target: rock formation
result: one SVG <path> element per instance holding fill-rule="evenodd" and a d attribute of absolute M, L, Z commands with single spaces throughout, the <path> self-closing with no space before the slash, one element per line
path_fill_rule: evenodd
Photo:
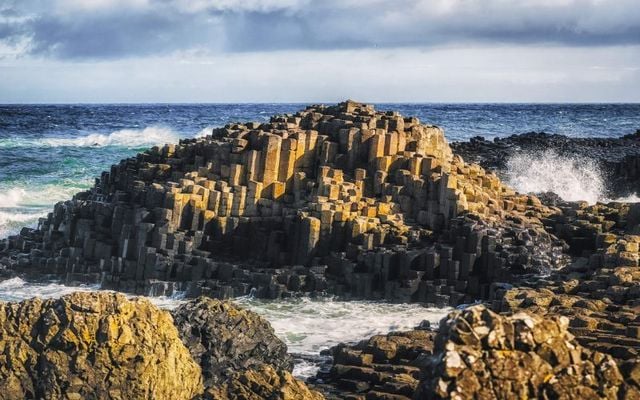
<path fill-rule="evenodd" d="M 90 293 L 75 293 L 56 300 L 41 300 L 37 298 L 19 303 L 0 303 L 0 399 L 148 399 L 191 399 L 203 392 L 201 371 L 183 344 L 169 314 L 158 309 L 145 299 L 127 300 L 123 295 L 103 292 Z"/>
<path fill-rule="evenodd" d="M 476 399 L 507 399 L 518 398 L 571 399 L 583 398 L 598 399 L 638 398 L 640 391 L 637 372 L 624 376 L 615 360 L 610 356 L 583 348 L 568 330 L 569 320 L 561 315 L 544 318 L 520 312 L 508 317 L 501 316 L 480 305 L 454 312 L 441 321 L 440 330 L 436 338 L 432 362 L 425 368 L 422 383 L 414 398 L 418 399 L 441 398 Z"/>
<path fill-rule="evenodd" d="M 113 166 L 99 178 L 93 188 L 70 201 L 59 203 L 36 230 L 26 230 L 0 244 L 0 263 L 24 273 L 54 273 L 70 281 L 87 280 L 100 281 L 104 287 L 141 294 L 160 295 L 182 290 L 193 296 L 202 295 L 223 298 L 249 294 L 274 298 L 300 293 L 327 293 L 348 297 L 425 302 L 443 306 L 489 297 L 493 282 L 511 281 L 511 274 L 548 270 L 565 262 L 559 255 L 563 245 L 544 230 L 544 220 L 558 210 L 542 205 L 535 197 L 516 194 L 494 175 L 453 155 L 441 129 L 393 112 L 377 112 L 370 106 L 349 101 L 333 106 L 312 106 L 293 115 L 275 116 L 267 123 L 232 124 L 212 131 L 212 136 L 154 148 Z"/>
<path fill-rule="evenodd" d="M 293 363 L 284 342 L 275 336 L 273 329 L 266 320 L 253 312 L 241 309 L 230 303 L 209 298 L 202 297 L 185 303 L 172 312 L 175 324 L 183 341 L 190 351 L 193 358 L 202 368 L 205 386 L 213 386 L 227 380 L 231 374 L 263 365 L 269 365 L 280 371 L 292 371 Z"/>
<path fill-rule="evenodd" d="M 328 372 L 320 372 L 313 382 L 319 388 L 326 392 L 329 398 L 346 398 L 376 400 L 394 399 L 395 400 L 410 399 L 417 389 L 421 375 L 421 367 L 432 353 L 435 332 L 423 329 L 404 332 L 394 332 L 384 335 L 377 335 L 353 345 L 340 344 L 330 350 L 332 357 L 332 366 Z"/>
<path fill-rule="evenodd" d="M 218 300 L 199 298 L 186 303 L 174 311 L 175 324 L 169 312 L 160 310 L 146 299 L 127 299 L 124 295 L 106 292 L 68 294 L 57 300 L 32 299 L 17 303 L 0 303 L 0 400 L 35 399 L 149 399 L 170 400 L 207 398 L 219 400 L 232 399 L 277 399 L 284 400 L 323 399 L 322 395 L 310 389 L 291 375 L 292 362 L 284 343 L 275 336 L 269 324 L 258 315 Z"/>

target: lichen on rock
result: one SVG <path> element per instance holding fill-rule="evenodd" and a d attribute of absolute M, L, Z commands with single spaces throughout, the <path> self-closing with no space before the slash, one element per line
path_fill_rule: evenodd
<path fill-rule="evenodd" d="M 124 295 L 105 292 L 75 293 L 53 300 L 32 299 L 17 303 L 0 303 L 0 399 L 46 398 L 51 399 L 191 399 L 203 391 L 201 370 L 181 341 L 170 314 L 159 309 L 145 299 L 127 299 Z"/>

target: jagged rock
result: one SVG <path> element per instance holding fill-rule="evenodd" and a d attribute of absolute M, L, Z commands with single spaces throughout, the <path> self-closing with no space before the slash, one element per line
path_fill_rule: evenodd
<path fill-rule="evenodd" d="M 206 389 L 205 398 L 215 400 L 262 400 L 266 399 L 275 400 L 323 400 L 324 396 L 320 393 L 310 389 L 302 382 L 296 379 L 287 371 L 276 371 L 273 367 L 266 365 L 256 367 L 233 373 L 227 381 L 222 385 Z"/>
<path fill-rule="evenodd" d="M 285 344 L 277 337 L 269 323 L 257 314 L 240 308 L 229 302 L 201 297 L 180 306 L 172 312 L 175 324 L 184 344 L 188 347 L 193 358 L 201 365 L 205 386 L 213 386 L 223 382 L 237 372 L 267 364 L 279 371 L 292 371 L 293 362 Z"/>
<path fill-rule="evenodd" d="M 169 313 L 158 309 L 145 299 L 128 299 L 123 295 L 104 292 L 74 293 L 55 300 L 41 300 L 37 298 L 19 303 L 0 303 L 0 399 L 46 398 L 51 399 L 192 399 L 203 391 L 201 371 L 181 341 Z"/>
<path fill-rule="evenodd" d="M 633 380 L 633 373 L 627 372 L 626 380 L 617 363 L 611 356 L 587 349 L 580 345 L 569 331 L 569 319 L 562 316 L 550 316 L 546 318 L 521 312 L 508 316 L 500 316 L 480 304 L 461 311 L 453 312 L 441 322 L 431 362 L 423 371 L 424 375 L 414 399 L 445 398 L 472 399 L 494 398 L 499 399 L 524 398 L 566 399 L 575 398 L 637 398 L 640 394 L 639 388 Z M 628 366 L 628 371 L 634 371 L 633 366 Z"/>

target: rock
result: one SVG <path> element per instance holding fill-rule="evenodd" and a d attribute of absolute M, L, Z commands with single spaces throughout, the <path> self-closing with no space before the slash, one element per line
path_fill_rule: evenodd
<path fill-rule="evenodd" d="M 320 393 L 310 389 L 303 383 L 296 379 L 287 371 L 277 371 L 272 367 L 267 365 L 263 365 L 255 368 L 245 370 L 238 372 L 234 372 L 225 383 L 219 386 L 206 389 L 205 398 L 219 400 L 261 400 L 265 399 L 276 400 L 321 400 L 325 397 Z"/>
<path fill-rule="evenodd" d="M 418 386 L 420 374 L 420 368 L 432 351 L 434 332 L 423 329 L 417 329 L 412 331 L 400 332 L 394 332 L 384 335 L 375 335 L 354 345 L 341 344 L 332 348 L 330 352 L 332 356 L 332 367 L 326 372 L 320 371 L 312 383 L 329 396 L 336 396 L 341 399 L 350 396 L 364 396 L 377 399 L 391 399 L 410 398 Z"/>
<path fill-rule="evenodd" d="M 493 398 L 500 399 L 523 398 L 600 398 L 604 399 L 637 398 L 640 394 L 635 381 L 635 367 L 631 365 L 625 366 L 626 379 L 613 357 L 583 348 L 568 330 L 568 318 L 555 316 L 546 318 L 521 312 L 511 316 L 501 316 L 479 304 L 460 311 L 455 311 L 442 321 L 435 341 L 434 354 L 423 371 L 420 385 L 414 395 L 414 399 L 444 398 Z M 476 333 L 477 340 L 465 340 L 471 331 Z"/>
<path fill-rule="evenodd" d="M 201 371 L 181 341 L 169 313 L 160 310 L 145 299 L 129 299 L 119 294 L 103 292 L 74 293 L 55 300 L 41 300 L 37 298 L 19 303 L 0 303 L 0 399 L 42 398 L 59 399 L 99 398 L 104 399 L 191 399 L 203 392 Z"/>
<path fill-rule="evenodd" d="M 293 362 L 285 344 L 277 337 L 269 323 L 257 314 L 240 308 L 229 302 L 204 297 L 200 297 L 181 305 L 172 312 L 180 337 L 189 350 L 194 360 L 201 366 L 205 386 L 212 386 L 223 382 L 236 372 L 257 367 L 266 364 L 278 371 L 292 371 Z"/>

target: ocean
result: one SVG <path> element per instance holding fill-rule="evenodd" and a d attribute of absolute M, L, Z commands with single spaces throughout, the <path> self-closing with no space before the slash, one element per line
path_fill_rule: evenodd
<path fill-rule="evenodd" d="M 120 160 L 152 146 L 207 134 L 212 128 L 238 121 L 267 121 L 272 114 L 292 113 L 302 108 L 305 104 L 172 104 L 94 105 L 71 104 L 67 105 L 0 105 L 0 239 L 17 232 L 24 226 L 35 226 L 39 217 L 46 215 L 56 202 L 68 199 L 75 193 L 90 187 L 101 172 Z M 449 141 L 463 141 L 479 135 L 491 138 L 535 131 L 562 134 L 573 137 L 618 137 L 640 130 L 640 104 L 378 104 L 375 108 L 400 111 L 404 116 L 418 116 L 422 122 L 442 126 Z M 414 305 L 397 305 L 368 302 L 313 301 L 308 299 L 274 302 L 240 299 L 241 304 L 265 316 L 298 359 L 296 374 L 302 377 L 312 375 L 317 368 L 317 363 L 307 361 L 317 356 L 320 350 L 341 341 L 352 341 L 392 330 L 407 329 L 426 319 L 435 322 L 448 313 L 447 309 L 436 310 Z M 0 283 L 0 300 L 19 300 L 33 296 L 54 297 L 73 290 L 96 290 L 95 287 L 67 287 L 54 283 L 33 284 L 14 278 Z M 573 183 L 569 191 L 573 194 L 583 191 L 596 200 L 600 195 L 589 186 L 597 172 L 585 174 L 575 173 L 579 165 L 563 166 L 561 161 L 548 164 L 555 176 L 562 170 Z M 161 307 L 172 308 L 181 298 L 163 299 L 154 299 Z M 533 177 L 519 181 L 530 191 L 537 180 Z"/>

